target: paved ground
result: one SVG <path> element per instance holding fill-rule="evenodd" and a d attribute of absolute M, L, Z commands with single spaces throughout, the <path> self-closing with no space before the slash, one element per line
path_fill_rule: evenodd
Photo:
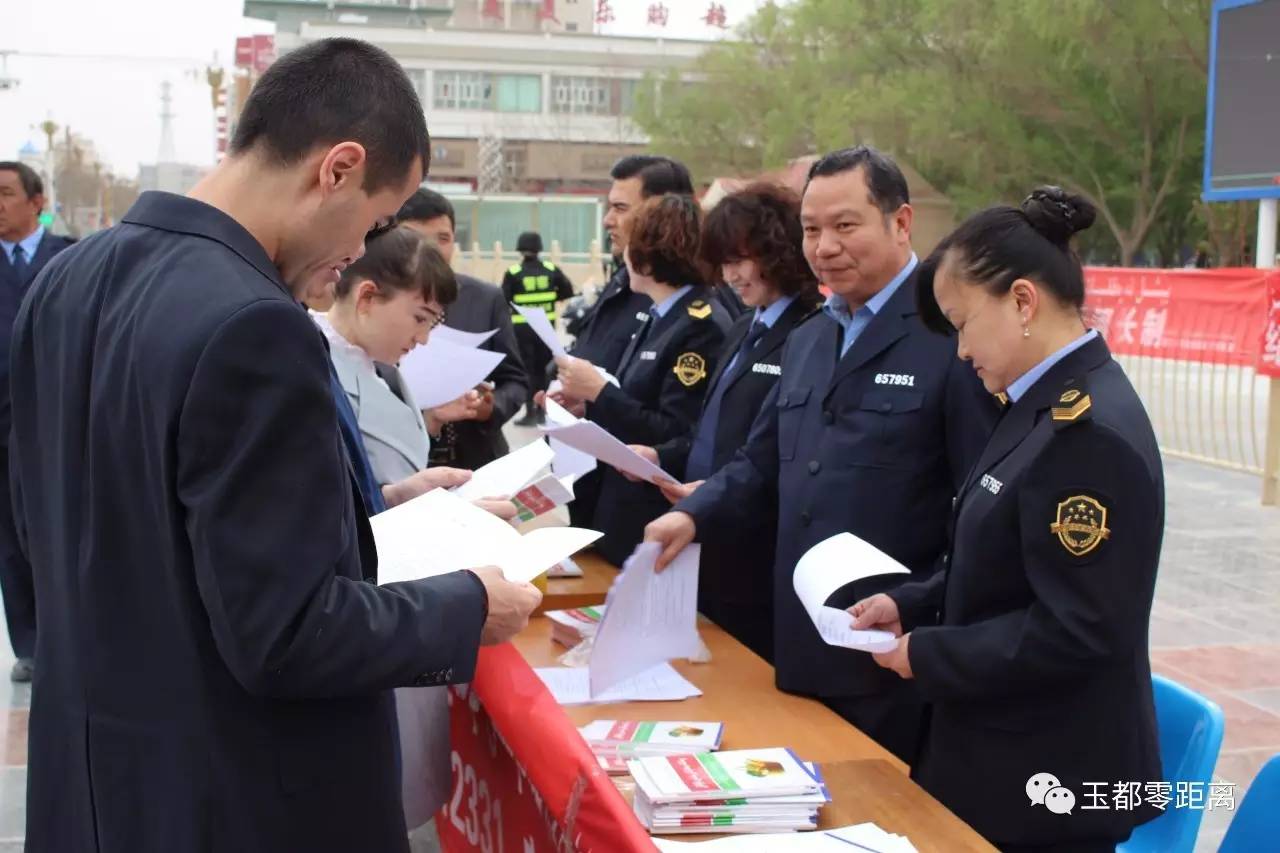
<path fill-rule="evenodd" d="M 1168 516 L 1164 553 L 1151 627 L 1153 669 L 1212 698 L 1222 706 L 1227 720 L 1225 740 L 1216 773 L 1220 780 L 1235 783 L 1237 804 L 1263 762 L 1280 751 L 1280 584 L 1280 509 L 1260 506 L 1258 479 L 1177 460 L 1167 460 Z M 0 654 L 0 742 L 3 746 L 3 765 L 0 769 L 0 853 L 21 851 L 25 816 L 26 740 L 30 689 L 12 685 L 4 677 L 13 659 L 7 647 Z M 1229 811 L 1207 812 L 1197 850 L 1215 851 L 1230 817 Z M 520 438 L 533 431 L 518 430 Z"/>

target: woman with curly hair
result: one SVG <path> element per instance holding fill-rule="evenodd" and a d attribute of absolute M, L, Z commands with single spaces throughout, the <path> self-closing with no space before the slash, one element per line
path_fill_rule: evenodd
<path fill-rule="evenodd" d="M 727 336 L 696 427 L 688 434 L 655 447 L 633 448 L 690 484 L 664 490 L 672 501 L 687 495 L 697 484 L 726 464 L 745 443 L 756 414 L 781 374 L 782 347 L 791 330 L 820 305 L 816 279 L 803 255 L 799 200 L 788 188 L 759 182 L 723 199 L 708 215 L 703 231 L 701 255 L 706 264 L 718 269 L 725 286 L 733 288 L 749 310 L 736 321 Z M 776 523 L 771 515 L 750 531 L 736 530 L 733 537 L 703 542 L 699 588 L 699 610 L 766 660 L 772 660 L 772 569 Z"/>

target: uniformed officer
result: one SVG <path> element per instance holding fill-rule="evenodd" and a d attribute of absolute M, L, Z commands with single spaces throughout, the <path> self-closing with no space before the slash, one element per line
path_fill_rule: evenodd
<path fill-rule="evenodd" d="M 930 704 L 915 779 L 1002 850 L 1110 851 L 1156 810 L 1090 809 L 1086 783 L 1161 782 L 1148 647 L 1149 620 L 1164 525 L 1164 485 L 1157 442 L 1142 403 L 1103 340 L 1081 322 L 1085 279 L 1069 238 L 1094 222 L 1095 210 L 1086 200 L 1053 187 L 1036 190 L 1019 208 L 996 207 L 975 215 L 939 246 L 917 281 L 922 316 L 935 330 L 958 330 L 959 357 L 971 362 L 988 391 L 1006 393 L 1009 405 L 960 495 L 948 569 L 927 582 L 910 584 L 855 604 L 858 627 L 883 626 L 903 634 L 896 649 L 875 659 L 917 685 Z M 1082 807 L 1063 814 L 1068 794 Z"/>
<path fill-rule="evenodd" d="M 557 316 L 557 303 L 570 298 L 574 295 L 573 287 L 565 273 L 552 262 L 540 260 L 539 255 L 543 249 L 541 235 L 536 232 L 523 232 L 517 240 L 517 249 L 522 255 L 522 263 L 511 266 L 505 274 L 501 287 L 503 294 L 508 301 L 522 308 L 541 308 L 554 328 Z M 532 426 L 543 422 L 544 412 L 535 402 L 535 394 L 546 390 L 547 383 L 547 368 L 551 361 L 550 350 L 529 326 L 525 318 L 517 312 L 513 312 L 512 317 L 523 363 L 528 379 L 528 391 L 525 416 L 516 421 L 517 425 Z"/>
<path fill-rule="evenodd" d="M 570 354 L 616 375 L 623 354 L 632 336 L 646 319 L 653 300 L 631 288 L 629 271 L 621 260 L 626 247 L 627 233 L 633 214 L 645 200 L 669 193 L 693 195 L 693 187 L 689 172 L 681 163 L 666 157 L 650 155 L 629 155 L 619 160 L 611 170 L 612 183 L 608 193 L 603 225 L 609 235 L 618 269 L 589 310 L 582 329 L 569 349 Z M 578 526 L 589 526 L 592 522 L 600 487 L 600 471 L 582 476 L 575 484 L 575 500 L 569 504 L 570 522 Z M 584 402 L 559 394 L 553 395 L 558 403 L 579 414 L 585 411 Z"/>
<path fill-rule="evenodd" d="M 910 685 L 878 668 L 867 654 L 825 645 L 793 590 L 794 564 L 812 545 L 847 530 L 878 546 L 921 577 L 938 569 L 946 549 L 951 503 L 998 414 L 995 401 L 953 356 L 950 342 L 928 332 L 917 317 L 912 281 L 917 263 L 909 242 L 912 216 L 906 180 L 891 158 L 861 145 L 827 155 L 812 166 L 801 206 L 805 254 L 815 273 L 834 292 L 823 309 L 790 333 L 782 361 L 782 376 L 766 400 L 747 441 L 734 459 L 647 530 L 647 537 L 665 544 L 663 565 L 702 529 L 745 529 L 765 517 L 772 497 L 779 508 L 774 581 L 776 678 L 779 689 L 818 697 L 883 745 L 908 760 L 918 734 L 919 701 Z M 837 592 L 831 604 L 848 606 L 868 594 L 900 583 L 899 576 L 886 576 Z"/>
<path fill-rule="evenodd" d="M 703 480 L 729 462 L 744 443 L 762 404 L 782 373 L 781 363 L 784 344 L 791 332 L 820 302 L 816 279 L 803 254 L 799 199 L 792 191 L 771 183 L 758 183 L 726 197 L 709 212 L 703 231 L 702 256 L 705 263 L 720 270 L 723 281 L 753 310 L 733 323 L 717 362 L 697 425 L 691 433 L 655 447 L 633 448 L 686 482 Z M 768 510 L 752 525 L 726 536 L 704 537 L 698 588 L 699 611 L 765 659 L 772 661 L 773 629 L 773 556 L 775 548 L 776 508 L 770 498 Z M 687 495 L 688 487 L 663 490 L 672 502 Z"/>
<path fill-rule="evenodd" d="M 655 445 L 687 434 L 696 420 L 730 322 L 722 308 L 714 302 L 698 259 L 701 210 L 691 195 L 668 195 L 646 201 L 629 225 L 626 256 L 631 286 L 654 302 L 643 324 L 630 340 L 619 365 L 615 385 L 591 363 L 575 356 L 558 359 L 559 373 L 566 394 L 586 402 L 586 416 L 626 443 Z M 645 525 L 665 509 L 668 503 L 654 485 L 629 481 L 612 468 L 602 472 L 601 491 L 591 526 L 605 534 L 595 547 L 607 559 L 619 566 L 641 540 Z"/>

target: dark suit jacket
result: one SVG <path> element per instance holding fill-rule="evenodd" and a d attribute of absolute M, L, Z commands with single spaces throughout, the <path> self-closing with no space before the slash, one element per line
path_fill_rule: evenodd
<path fill-rule="evenodd" d="M 673 305 L 661 319 L 644 324 L 627 345 L 617 372 L 618 386 L 607 384 L 595 401 L 587 404 L 586 415 L 626 444 L 655 445 L 687 433 L 695 421 L 731 321 L 706 287 L 695 286 Z M 629 481 L 609 467 L 601 472 L 601 489 L 592 524 L 605 535 L 595 546 L 604 557 L 619 567 L 642 539 L 644 527 L 669 506 L 655 486 Z"/>
<path fill-rule="evenodd" d="M 619 362 L 633 335 L 644 322 L 652 302 L 649 297 L 631 290 L 628 271 L 624 265 L 619 268 L 590 308 L 582 330 L 568 351 L 573 355 L 585 359 L 617 376 Z M 575 500 L 569 504 L 570 521 L 575 526 L 590 527 L 593 522 L 601 487 L 603 472 L 598 469 L 580 478 L 574 485 Z M 556 367 L 553 360 L 548 366 L 549 375 L 554 378 Z"/>
<path fill-rule="evenodd" d="M 495 385 L 493 414 L 486 422 L 466 421 L 449 425 L 453 435 L 451 454 L 448 445 L 433 440 L 431 464 L 474 470 L 509 453 L 509 446 L 502 432 L 503 427 L 525 403 L 527 396 L 527 379 L 519 354 L 511 319 L 511 311 L 498 287 L 460 273 L 457 277 L 459 288 L 458 299 L 447 308 L 445 325 L 465 332 L 485 332 L 498 328 L 497 334 L 481 345 L 482 349 L 503 353 L 505 357 L 487 378 Z"/>
<path fill-rule="evenodd" d="M 773 631 L 773 590 L 772 573 L 776 543 L 777 509 L 773 495 L 762 496 L 761 513 L 750 526 L 718 534 L 703 534 L 698 590 L 699 611 L 767 660 L 772 661 Z M 795 300 L 756 345 L 727 373 L 728 365 L 754 322 L 755 311 L 741 315 L 730 330 L 704 398 L 699 424 L 689 433 L 657 447 L 661 468 L 687 480 L 686 467 L 693 438 L 706 414 L 706 403 L 722 384 L 726 385 L 716 426 L 711 470 L 723 468 L 746 443 L 749 433 L 766 397 L 780 378 L 782 354 L 787 337 L 814 308 L 814 300 Z"/>
<path fill-rule="evenodd" d="M 772 494 L 779 508 L 774 576 L 776 678 L 780 689 L 817 696 L 854 696 L 880 692 L 896 674 L 878 667 L 866 653 L 825 645 L 793 590 L 792 575 L 796 562 L 812 546 L 840 532 L 851 531 L 895 558 L 913 572 L 926 575 L 939 568 L 946 548 L 951 502 L 985 442 L 998 411 L 994 399 L 984 391 L 971 369 L 955 357 L 955 340 L 928 332 L 915 313 L 913 275 L 899 287 L 843 357 L 839 358 L 840 325 L 823 313 L 814 314 L 790 334 L 782 361 L 782 375 L 764 403 L 747 442 L 734 459 L 675 509 L 691 513 L 701 529 L 731 530 L 753 526 L 767 514 Z M 857 597 L 901 583 L 896 575 L 837 591 L 832 606 L 850 606 Z"/>
<path fill-rule="evenodd" d="M 35 571 L 39 632 L 29 740 L 27 849 L 35 853 L 92 850 L 108 853 L 168 853 L 172 851 L 407 850 L 389 689 L 470 680 L 486 606 L 482 585 L 471 572 L 378 588 L 372 535 L 340 439 L 324 340 L 253 236 L 223 213 L 200 202 L 162 193 L 144 193 L 118 227 L 95 235 L 52 263 L 26 297 L 15 328 L 13 379 L 15 398 L 15 505 L 20 537 Z"/>
<path fill-rule="evenodd" d="M 45 232 L 24 274 L 21 278 L 4 253 L 0 250 L 0 564 L 8 567 L 9 571 L 29 575 L 30 570 L 17 546 L 8 488 L 9 472 L 8 446 L 11 421 L 10 372 L 10 346 L 14 321 L 23 296 L 37 276 L 54 256 L 74 244 L 73 240 Z M 21 656 L 27 656 L 31 650 L 19 648 L 15 651 Z M 12 637 L 17 647 L 25 644 L 22 638 Z M 15 614 L 9 614 L 12 629 Z M 10 607 L 15 606 L 19 602 L 10 602 Z"/>
<path fill-rule="evenodd" d="M 1087 805 L 1085 782 L 1145 781 L 1163 780 L 1152 696 L 1148 641 L 1149 620 L 1164 525 L 1163 469 L 1154 433 L 1140 399 L 1100 338 L 1054 364 L 1003 416 L 960 496 L 948 569 L 927 583 L 905 585 L 892 593 L 911 632 L 909 654 L 916 684 L 929 703 L 925 743 L 912 774 L 949 808 L 995 844 L 1042 845 L 1086 840 L 1120 841 L 1157 810 L 1078 809 L 1069 817 L 1027 805 L 1024 785 L 1033 774 L 1048 771 Z M 974 785 L 974 767 L 981 767 L 984 784 Z M 1054 527 L 1074 518 L 1073 531 Z"/>

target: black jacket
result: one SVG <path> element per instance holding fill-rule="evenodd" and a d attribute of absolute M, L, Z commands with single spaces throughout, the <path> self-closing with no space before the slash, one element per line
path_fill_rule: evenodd
<path fill-rule="evenodd" d="M 948 570 L 924 584 L 910 584 L 892 592 L 911 633 L 908 649 L 916 684 L 929 703 L 924 749 L 912 773 L 926 789 L 995 844 L 1036 845 L 1086 840 L 1119 841 L 1157 812 L 1149 806 L 1136 810 L 1087 808 L 1089 791 L 1111 792 L 1115 781 L 1156 782 L 1162 778 L 1152 695 L 1148 642 L 1149 619 L 1164 527 L 1163 467 L 1149 418 L 1124 373 L 1099 337 L 1054 365 L 1004 415 L 960 495 Z M 1050 773 L 1075 794 L 1077 809 L 1068 816 L 1028 805 L 1024 785 L 1035 773 Z M 982 785 L 973 784 L 975 767 L 981 767 Z M 1084 782 L 1106 782 L 1102 788 L 1085 788 Z"/>
<path fill-rule="evenodd" d="M 772 571 L 776 541 L 777 508 L 773 496 L 767 495 L 760 515 L 750 527 L 737 529 L 725 535 L 704 535 L 698 590 L 699 610 L 766 660 L 772 661 L 773 631 L 773 590 Z M 741 315 L 730 329 L 707 390 L 698 424 L 687 434 L 656 447 L 662 468 L 686 480 L 693 479 L 685 472 L 693 438 L 707 414 L 707 402 L 724 384 L 712 455 L 712 471 L 722 469 L 744 444 L 766 397 L 782 375 L 782 354 L 787 337 L 815 307 L 814 299 L 796 299 L 755 346 L 741 357 L 730 373 L 726 369 L 754 323 L 755 311 Z"/>
<path fill-rule="evenodd" d="M 574 356 L 585 359 L 615 375 L 631 337 L 645 320 L 652 301 L 649 297 L 631 290 L 628 270 L 623 265 L 610 280 L 591 308 L 583 330 L 577 337 L 569 351 Z"/>
<path fill-rule="evenodd" d="M 504 353 L 504 358 L 487 378 L 494 384 L 494 406 L 492 416 L 486 422 L 464 421 L 444 426 L 442 439 L 432 439 L 431 464 L 474 470 L 509 453 L 509 446 L 501 430 L 525 402 L 527 395 L 527 379 L 518 351 L 509 308 L 499 288 L 461 273 L 457 278 L 459 288 L 457 300 L 447 308 L 445 325 L 465 332 L 485 332 L 496 328 L 498 333 L 481 345 L 481 349 Z"/>
<path fill-rule="evenodd" d="M 625 443 L 653 446 L 686 434 L 695 422 L 730 323 L 706 287 L 695 286 L 676 302 L 661 319 L 646 322 L 627 345 L 616 374 L 620 387 L 609 384 L 587 408 L 586 415 Z M 594 527 L 605 534 L 596 547 L 602 556 L 619 566 L 642 539 L 644 526 L 669 506 L 655 486 L 629 482 L 613 469 L 602 470 L 600 495 L 594 513 Z"/>
<path fill-rule="evenodd" d="M 789 335 L 782 361 L 782 376 L 768 396 L 745 444 L 733 460 L 675 508 L 692 514 L 702 534 L 751 528 L 767 515 L 773 498 L 779 508 L 774 579 L 776 677 L 780 689 L 817 696 L 855 696 L 881 692 L 896 675 L 877 666 L 866 653 L 829 646 L 822 641 L 794 591 L 791 577 L 797 560 L 813 545 L 846 530 L 879 547 L 921 577 L 936 571 L 946 550 L 951 503 L 988 436 L 998 411 L 995 399 L 985 392 L 972 371 L 955 357 L 955 340 L 927 331 L 915 312 L 914 276 L 907 279 L 879 311 L 843 357 L 839 357 L 840 326 L 830 317 L 816 312 Z M 887 576 L 836 592 L 832 606 L 849 606 L 860 596 L 898 585 L 900 576 Z"/>
<path fill-rule="evenodd" d="M 95 235 L 54 261 L 29 292 L 17 319 L 13 352 L 15 500 L 19 537 L 35 571 L 39 631 L 29 739 L 27 849 L 33 852 L 168 853 L 180 851 L 407 851 L 390 688 L 470 680 L 485 609 L 484 589 L 470 572 L 378 588 L 371 532 L 340 438 L 324 341 L 303 307 L 294 301 L 262 247 L 234 219 L 198 201 L 162 193 L 144 193 L 118 227 Z"/>

